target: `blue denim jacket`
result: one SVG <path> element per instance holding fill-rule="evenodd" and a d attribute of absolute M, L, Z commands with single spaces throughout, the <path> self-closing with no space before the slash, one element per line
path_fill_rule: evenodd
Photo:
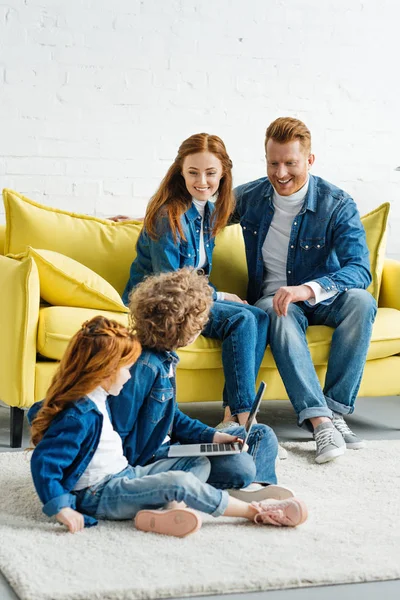
<path fill-rule="evenodd" d="M 216 431 L 197 420 L 192 419 L 180 411 L 175 400 L 175 378 L 168 378 L 170 364 L 174 368 L 179 358 L 172 352 L 154 352 L 145 350 L 131 369 L 131 378 L 118 397 L 108 397 L 107 407 L 115 429 L 123 439 L 124 453 L 132 466 L 143 465 L 149 462 L 163 443 L 165 438 L 169 433 L 172 442 L 192 443 L 197 442 L 211 442 Z M 71 492 L 88 465 L 99 443 L 103 420 L 103 416 L 93 401 L 85 396 L 60 413 L 54 420 L 32 453 L 31 470 L 35 488 L 43 505 L 43 512 L 49 516 L 55 515 L 64 507 L 76 508 L 76 496 Z M 31 423 L 43 403 L 39 402 L 30 407 L 27 420 Z M 97 524 L 97 519 L 84 514 L 85 527 Z"/>
<path fill-rule="evenodd" d="M 194 204 L 181 216 L 181 223 L 186 241 L 178 235 L 175 241 L 166 215 L 160 215 L 156 230 L 158 236 L 158 240 L 151 239 L 144 228 L 138 239 L 136 248 L 137 255 L 131 266 L 129 279 L 122 297 L 124 303 L 128 306 L 128 299 L 130 291 L 143 280 L 145 276 L 166 272 L 170 272 L 185 267 L 196 267 L 199 259 L 201 217 Z M 205 208 L 203 228 L 204 236 L 204 245 L 208 263 L 204 269 L 206 275 L 211 274 L 212 262 L 212 254 L 216 239 L 212 235 L 212 214 L 214 210 L 213 202 L 208 201 Z"/>
<path fill-rule="evenodd" d="M 309 187 L 303 206 L 293 222 L 290 236 L 287 261 L 287 282 L 289 286 L 302 284 L 312 280 L 317 282 L 327 291 L 331 290 L 343 292 L 351 288 L 366 288 L 370 283 L 369 256 L 364 229 L 355 202 L 347 193 L 319 177 L 310 175 Z M 273 188 L 267 177 L 239 186 L 234 190 L 237 204 L 231 223 L 240 222 L 244 236 L 249 279 L 247 299 L 252 305 L 261 297 L 264 274 L 262 247 L 273 217 Z M 323 302 L 327 304 L 332 303 L 336 295 Z"/>
<path fill-rule="evenodd" d="M 182 413 L 176 404 L 175 369 L 179 359 L 174 352 L 158 352 L 144 349 L 138 360 L 131 368 L 131 379 L 125 384 L 118 397 L 112 398 L 109 403 L 114 427 L 122 437 L 124 448 L 124 453 L 131 465 L 144 465 L 148 463 L 163 443 L 166 436 L 171 435 L 171 443 L 179 442 L 184 443 L 211 442 L 216 430 Z M 169 377 L 171 364 L 174 373 L 173 377 Z"/>

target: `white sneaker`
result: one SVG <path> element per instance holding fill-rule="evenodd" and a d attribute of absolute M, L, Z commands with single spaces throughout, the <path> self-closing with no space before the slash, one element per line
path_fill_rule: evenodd
<path fill-rule="evenodd" d="M 258 502 L 269 499 L 284 500 L 295 496 L 294 492 L 289 488 L 285 486 L 272 484 L 268 485 L 262 485 L 258 483 L 252 483 L 248 486 L 240 489 L 229 489 L 228 491 L 229 495 L 247 503 Z"/>

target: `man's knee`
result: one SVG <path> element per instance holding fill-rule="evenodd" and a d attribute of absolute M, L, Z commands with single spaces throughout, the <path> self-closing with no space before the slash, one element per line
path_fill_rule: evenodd
<path fill-rule="evenodd" d="M 353 312 L 360 318 L 370 318 L 373 322 L 377 311 L 377 304 L 374 298 L 367 290 L 355 288 L 347 291 L 346 293 L 344 306 L 349 312 Z"/>

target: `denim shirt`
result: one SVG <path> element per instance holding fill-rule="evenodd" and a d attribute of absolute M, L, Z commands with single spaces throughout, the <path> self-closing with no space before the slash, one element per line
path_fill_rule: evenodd
<path fill-rule="evenodd" d="M 316 281 L 327 291 L 344 292 L 352 288 L 366 288 L 370 283 L 369 256 L 364 229 L 355 202 L 347 193 L 319 177 L 310 175 L 309 186 L 303 205 L 293 222 L 290 236 L 287 260 L 287 284 L 291 286 L 300 285 L 308 281 Z M 274 214 L 273 197 L 273 188 L 267 177 L 239 186 L 234 190 L 237 204 L 231 223 L 240 222 L 244 236 L 249 279 L 247 299 L 252 305 L 261 297 L 264 275 L 264 266 L 262 254 L 262 247 Z M 329 304 L 337 297 L 335 295 L 322 303 Z"/>
<path fill-rule="evenodd" d="M 178 232 L 175 240 L 166 215 L 161 213 L 156 228 L 157 240 L 151 239 L 146 230 L 142 229 L 136 245 L 137 255 L 131 266 L 129 279 L 122 297 L 124 303 L 128 305 L 129 292 L 143 280 L 145 276 L 166 272 L 175 271 L 184 267 L 196 267 L 199 260 L 200 244 L 201 216 L 193 203 L 188 210 L 181 216 L 181 224 L 185 239 L 180 236 Z M 207 264 L 203 270 L 207 276 L 211 273 L 212 263 L 212 254 L 216 239 L 212 235 L 212 214 L 214 210 L 213 202 L 208 201 L 205 207 L 203 227 L 204 237 L 204 244 L 207 260 Z"/>
<path fill-rule="evenodd" d="M 174 368 L 178 361 L 177 354 L 170 352 L 154 352 L 144 350 L 138 360 L 131 368 L 131 379 L 126 383 L 118 397 L 109 396 L 106 403 L 114 428 L 122 438 L 125 456 L 131 466 L 146 465 L 163 443 L 166 436 L 171 435 L 171 442 L 191 443 L 212 441 L 216 430 L 182 413 L 177 406 L 175 398 L 175 377 L 169 378 L 170 364 Z M 91 460 L 99 444 L 103 421 L 103 417 L 93 401 L 85 396 L 57 415 L 32 453 L 31 470 L 35 488 L 43 505 L 43 512 L 48 516 L 53 516 L 66 507 L 76 509 L 76 496 L 71 492 Z M 37 402 L 28 410 L 28 422 L 32 422 L 44 402 Z M 84 514 L 85 526 L 97 525 L 97 519 Z"/>
<path fill-rule="evenodd" d="M 144 349 L 138 360 L 131 368 L 131 379 L 126 383 L 117 397 L 111 399 L 109 404 L 114 427 L 122 437 L 125 455 L 131 465 L 144 465 L 148 463 L 163 443 L 167 435 L 171 435 L 171 443 L 186 443 L 211 442 L 217 430 L 183 414 L 176 404 L 175 369 L 179 359 L 174 352 L 158 352 Z M 174 373 L 173 377 L 169 377 L 171 364 Z"/>

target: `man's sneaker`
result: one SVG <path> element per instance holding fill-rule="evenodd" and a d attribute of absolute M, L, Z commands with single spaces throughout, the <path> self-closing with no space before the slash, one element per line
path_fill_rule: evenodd
<path fill-rule="evenodd" d="M 199 530 L 202 524 L 201 517 L 194 510 L 187 508 L 177 508 L 166 510 L 142 510 L 137 513 L 134 522 L 137 529 L 146 532 L 151 532 L 178 537 L 185 537 Z"/>
<path fill-rule="evenodd" d="M 360 449 L 366 447 L 366 442 L 358 437 L 349 427 L 340 413 L 333 412 L 333 417 L 332 421 L 334 426 L 341 434 L 345 442 L 348 449 Z"/>
<path fill-rule="evenodd" d="M 238 422 L 232 421 L 222 421 L 214 427 L 217 430 L 223 430 L 227 429 L 231 427 L 239 427 L 239 426 Z"/>
<path fill-rule="evenodd" d="M 278 526 L 282 526 L 295 527 L 303 523 L 308 518 L 308 511 L 304 501 L 294 498 L 280 501 L 273 501 L 253 502 L 252 505 L 257 510 L 257 514 L 253 517 L 255 522 L 261 524 L 268 524 Z"/>
<path fill-rule="evenodd" d="M 285 486 L 272 484 L 268 485 L 262 485 L 258 483 L 253 483 L 246 487 L 239 489 L 229 489 L 228 491 L 229 495 L 247 503 L 258 502 L 269 499 L 283 500 L 294 497 L 294 492 L 289 488 Z"/>
<path fill-rule="evenodd" d="M 316 442 L 316 454 L 315 461 L 318 463 L 324 463 L 333 460 L 344 453 L 346 449 L 346 444 L 340 432 L 336 429 L 331 421 L 327 422 L 323 422 L 314 429 L 313 435 Z"/>

